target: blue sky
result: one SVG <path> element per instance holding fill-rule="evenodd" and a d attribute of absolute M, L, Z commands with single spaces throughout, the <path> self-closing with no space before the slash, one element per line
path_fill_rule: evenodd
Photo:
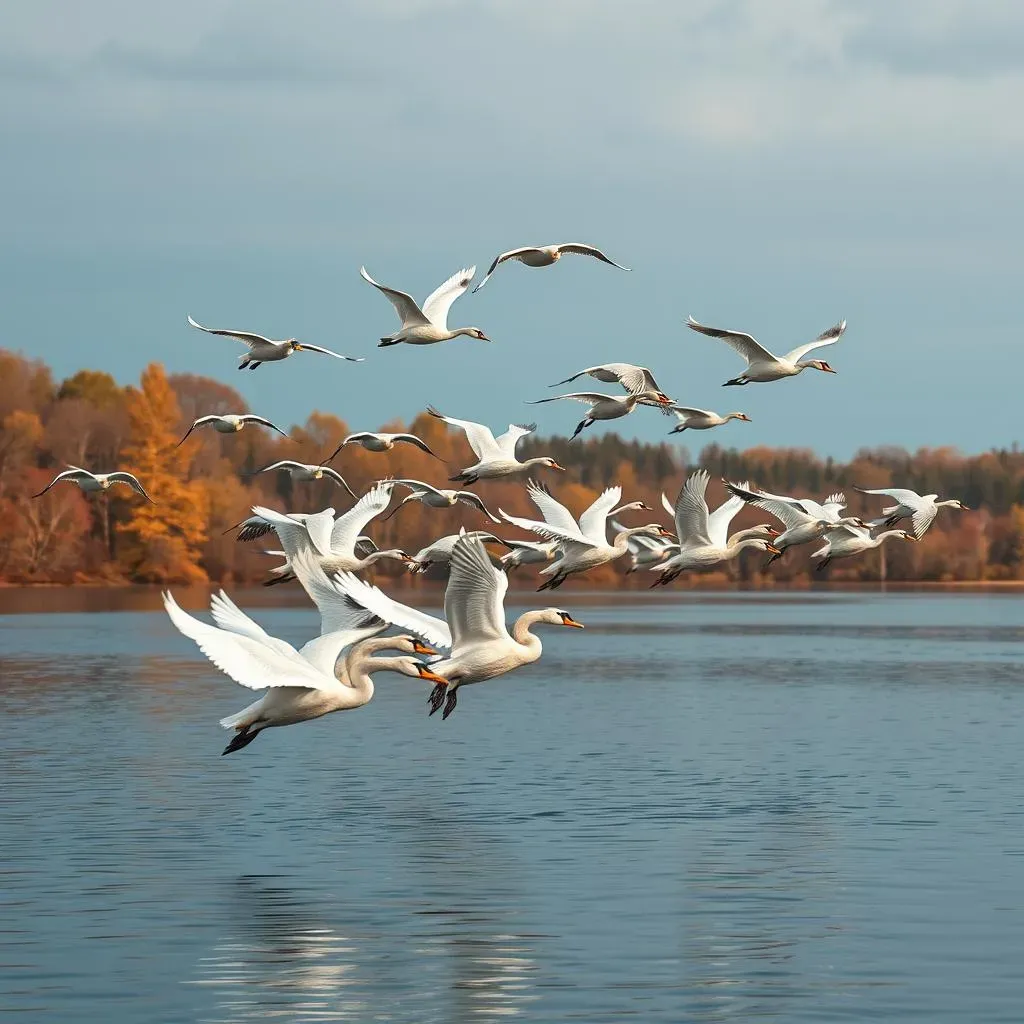
<path fill-rule="evenodd" d="M 864 445 L 954 445 L 970 452 L 1017 441 L 1024 119 L 1024 7 L 1015 3 L 908 0 L 901 2 L 604 0 L 313 0 L 287 5 L 267 0 L 185 0 L 151 6 L 128 0 L 38 0 L 0 13 L 0 120 L 5 243 L 0 251 L 0 344 L 45 358 L 61 376 L 84 366 L 105 368 L 127 383 L 152 359 L 236 385 L 256 412 L 294 423 L 318 407 L 363 430 L 434 404 L 448 414 L 494 425 L 536 418 L 543 432 L 570 432 L 584 408 L 573 403 L 521 404 L 551 393 L 546 386 L 591 363 L 621 359 L 650 365 L 665 388 L 683 404 L 747 412 L 754 421 L 695 436 L 692 443 L 799 445 L 844 458 Z M 454 271 L 516 245 L 566 240 L 590 241 L 635 270 L 630 275 L 579 257 L 545 270 L 504 267 L 481 293 L 457 301 L 449 322 L 483 327 L 495 344 L 462 339 L 432 348 L 374 347 L 397 323 L 389 303 L 359 278 L 358 267 L 421 298 Z M 792 381 L 722 390 L 743 365 L 726 346 L 685 329 L 688 313 L 705 323 L 748 330 L 770 348 L 783 352 L 845 317 L 848 333 L 827 355 L 838 376 L 809 372 Z M 186 313 L 204 323 L 302 339 L 368 358 L 358 366 L 311 355 L 244 375 L 236 371 L 237 345 L 187 328 Z M 664 437 L 672 423 L 649 409 L 617 425 L 648 440 Z"/>

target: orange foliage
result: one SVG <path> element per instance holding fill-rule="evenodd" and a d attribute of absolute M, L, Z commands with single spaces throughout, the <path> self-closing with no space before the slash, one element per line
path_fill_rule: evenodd
<path fill-rule="evenodd" d="M 124 541 L 119 559 L 133 580 L 149 582 L 202 582 L 208 577 L 199 563 L 206 534 L 208 495 L 204 484 L 185 480 L 189 457 L 186 450 L 176 447 L 180 409 L 162 366 L 152 363 L 142 374 L 139 390 L 131 389 L 128 398 L 130 436 L 122 457 L 122 467 L 135 474 L 144 484 L 155 504 L 133 495 L 131 512 L 127 522 L 119 525 L 118 532 Z"/>

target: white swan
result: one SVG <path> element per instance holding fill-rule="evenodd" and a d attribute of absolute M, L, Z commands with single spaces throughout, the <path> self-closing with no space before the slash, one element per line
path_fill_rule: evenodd
<path fill-rule="evenodd" d="M 625 571 L 629 574 L 661 564 L 679 551 L 679 544 L 673 540 L 642 534 L 638 534 L 630 537 L 626 543 L 631 557 L 631 566 Z M 611 526 L 618 533 L 624 532 L 627 528 L 615 520 L 611 520 Z"/>
<path fill-rule="evenodd" d="M 496 438 L 489 428 L 473 421 L 467 421 L 445 416 L 432 406 L 427 406 L 428 413 L 449 425 L 463 430 L 470 446 L 477 458 L 477 463 L 464 469 L 457 475 L 450 477 L 450 481 L 471 484 L 480 479 L 496 479 L 513 477 L 544 468 L 565 472 L 564 468 L 549 457 L 535 457 L 522 462 L 516 457 L 516 448 L 520 440 L 536 430 L 536 424 L 520 425 L 510 424 L 506 432 Z"/>
<path fill-rule="evenodd" d="M 347 512 L 335 519 L 333 509 L 304 516 L 301 522 L 269 508 L 254 505 L 253 512 L 272 523 L 288 557 L 285 565 L 271 570 L 271 578 L 266 581 L 265 586 L 294 579 L 293 561 L 296 554 L 311 544 L 325 573 L 342 570 L 357 572 L 364 571 L 376 562 L 385 558 L 411 562 L 410 555 L 399 549 L 376 550 L 363 557 L 356 554 L 356 545 L 365 526 L 388 507 L 394 482 L 388 481 L 376 484 Z"/>
<path fill-rule="evenodd" d="M 589 367 L 548 387 L 557 387 L 571 382 L 582 376 L 590 376 L 604 383 L 619 383 L 630 393 L 647 391 L 655 393 L 662 402 L 667 403 L 671 401 L 657 382 L 649 368 L 627 363 L 616 362 Z"/>
<path fill-rule="evenodd" d="M 743 505 L 743 500 L 733 495 L 711 513 L 706 500 L 706 491 L 710 477 L 706 470 L 698 470 L 687 479 L 681 489 L 673 510 L 680 551 L 662 564 L 653 566 L 651 571 L 661 571 L 653 586 L 663 586 L 673 581 L 685 570 L 708 567 L 737 557 L 744 548 L 773 552 L 777 550 L 770 542 L 757 535 L 758 531 L 767 532 L 764 527 L 755 527 L 738 535 L 728 536 L 729 524 Z"/>
<path fill-rule="evenodd" d="M 748 365 L 746 371 L 722 385 L 743 385 L 753 382 L 768 382 L 795 376 L 809 368 L 831 373 L 837 373 L 825 360 L 814 359 L 803 362 L 798 361 L 807 353 L 817 348 L 833 344 L 839 340 L 846 328 L 845 320 L 820 334 L 814 341 L 797 347 L 781 357 L 776 356 L 761 345 L 750 335 L 743 332 L 714 328 L 703 325 L 690 317 L 687 324 L 691 329 L 711 337 L 720 338 L 746 359 Z"/>
<path fill-rule="evenodd" d="M 560 541 L 552 541 L 534 542 L 517 539 L 503 541 L 511 550 L 499 559 L 502 568 L 507 572 L 526 564 L 543 564 L 549 562 L 556 557 L 560 549 Z"/>
<path fill-rule="evenodd" d="M 629 415 L 640 404 L 664 408 L 671 400 L 658 392 L 645 390 L 622 396 L 617 396 L 594 392 L 572 393 L 530 402 L 526 404 L 539 404 L 566 399 L 591 405 L 587 415 L 576 427 L 570 439 L 574 439 L 587 427 L 600 420 L 610 420 Z"/>
<path fill-rule="evenodd" d="M 210 425 L 218 432 L 227 434 L 241 431 L 249 424 L 256 424 L 268 427 L 285 437 L 293 440 L 289 435 L 267 419 L 253 414 L 226 414 L 224 415 L 209 415 L 200 417 L 194 421 L 176 447 L 180 446 L 197 428 Z"/>
<path fill-rule="evenodd" d="M 422 549 L 412 556 L 413 560 L 408 567 L 410 572 L 416 574 L 424 574 L 436 565 L 447 566 L 450 562 L 452 552 L 456 543 L 461 535 L 481 540 L 485 544 L 491 543 L 507 546 L 506 542 L 491 533 L 483 531 L 477 531 L 467 532 L 463 526 L 458 533 L 447 535 L 436 540 Z"/>
<path fill-rule="evenodd" d="M 486 341 L 490 340 L 481 329 L 474 327 L 463 327 L 451 330 L 447 326 L 447 320 L 450 309 L 455 300 L 465 292 L 472 280 L 476 267 L 462 269 L 444 282 L 429 295 L 421 308 L 409 294 L 380 284 L 369 275 L 364 267 L 360 267 L 360 274 L 365 280 L 383 293 L 393 305 L 401 321 L 401 328 L 394 334 L 380 338 L 379 347 L 386 347 L 404 342 L 409 344 L 422 345 L 438 343 L 463 335 Z"/>
<path fill-rule="evenodd" d="M 934 520 L 940 507 L 948 507 L 963 510 L 971 510 L 957 499 L 937 500 L 938 494 L 921 495 L 909 489 L 896 488 L 869 489 L 854 487 L 862 493 L 885 496 L 894 500 L 897 504 L 882 509 L 884 525 L 891 527 L 905 518 L 910 518 L 916 538 L 921 539 Z"/>
<path fill-rule="evenodd" d="M 163 594 L 164 605 L 176 629 L 197 643 L 201 651 L 224 673 L 243 686 L 268 692 L 243 710 L 220 721 L 221 726 L 236 732 L 223 754 L 230 753 L 249 745 L 263 729 L 292 725 L 331 713 L 361 707 L 373 698 L 372 672 L 391 671 L 441 684 L 445 681 L 413 657 L 373 658 L 374 653 L 388 649 L 414 653 L 437 653 L 409 636 L 369 639 L 361 622 L 371 618 L 362 608 L 355 608 L 344 628 L 309 641 L 299 651 L 283 640 L 271 636 L 243 612 L 222 591 L 211 599 L 211 609 L 219 626 L 211 626 L 182 611 L 168 591 Z M 340 667 L 338 661 L 348 647 L 349 651 Z"/>
<path fill-rule="evenodd" d="M 889 539 L 896 538 L 912 542 L 917 541 L 913 535 L 902 529 L 884 531 L 872 536 L 870 529 L 851 526 L 841 526 L 825 534 L 825 545 L 810 555 L 811 559 L 820 559 L 815 571 L 822 571 L 833 559 L 853 556 L 878 547 Z"/>
<path fill-rule="evenodd" d="M 621 496 L 621 487 L 607 488 L 576 521 L 572 514 L 546 490 L 532 482 L 528 486 L 528 495 L 544 516 L 543 522 L 511 516 L 499 508 L 499 513 L 507 522 L 559 543 L 560 556 L 554 563 L 541 571 L 541 576 L 551 576 L 537 590 L 556 589 L 571 575 L 584 572 L 612 561 L 627 553 L 629 537 L 639 534 L 652 534 L 656 536 L 671 536 L 659 523 L 623 530 L 610 545 L 607 538 L 607 520 L 610 515 L 629 510 L 651 510 L 643 502 L 632 502 L 614 509 Z"/>
<path fill-rule="evenodd" d="M 688 429 L 703 430 L 722 425 L 733 419 L 746 422 L 751 422 L 750 417 L 741 412 L 731 412 L 724 416 L 718 414 L 712 411 L 676 405 L 671 405 L 668 411 L 676 416 L 679 422 L 669 433 L 677 433 Z"/>
<path fill-rule="evenodd" d="M 239 530 L 235 541 L 242 542 L 250 542 L 260 538 L 274 531 L 274 525 L 260 515 L 252 515 L 222 531 L 222 536 L 234 530 Z M 287 517 L 299 523 L 303 523 L 308 515 L 313 515 L 317 513 L 286 513 Z M 332 517 L 335 513 L 334 507 L 326 510 Z M 359 539 L 368 542 L 369 538 L 364 537 Z"/>
<path fill-rule="evenodd" d="M 578 254 L 590 256 L 624 271 L 631 270 L 613 261 L 597 248 L 583 243 L 563 243 L 535 247 L 529 246 L 506 251 L 495 258 L 481 281 L 474 290 L 475 292 L 480 290 L 498 266 L 512 259 L 532 268 L 546 267 L 554 264 L 565 254 Z"/>
<path fill-rule="evenodd" d="M 356 444 L 368 451 L 379 453 L 392 450 L 399 443 L 405 443 L 413 445 L 439 461 L 444 461 L 432 451 L 426 443 L 418 437 L 409 433 L 397 433 L 369 432 L 365 431 L 351 434 L 345 438 L 326 461 L 331 462 L 347 445 Z"/>
<path fill-rule="evenodd" d="M 467 537 L 458 539 L 452 554 L 450 576 L 445 595 L 445 616 L 451 632 L 452 642 L 450 655 L 431 664 L 430 671 L 447 681 L 436 685 L 429 700 L 432 715 L 444 703 L 443 719 L 448 717 L 456 706 L 458 688 L 499 676 L 538 660 L 542 652 L 541 641 L 530 631 L 533 625 L 540 624 L 584 628 L 567 611 L 553 608 L 525 612 L 517 619 L 510 635 L 505 621 L 504 598 L 508 585 L 507 575 L 494 567 L 481 541 Z"/>
<path fill-rule="evenodd" d="M 763 510 L 776 517 L 787 528 L 771 541 L 776 549 L 766 562 L 766 566 L 781 557 L 788 548 L 817 540 L 837 526 L 868 527 L 859 517 L 844 517 L 840 514 L 846 505 L 845 495 L 838 493 L 830 494 L 822 504 L 807 498 L 797 498 L 750 490 L 747 485 L 738 485 L 726 481 L 725 485 L 730 492 L 745 502 Z"/>
<path fill-rule="evenodd" d="M 215 335 L 231 337 L 248 346 L 249 352 L 241 357 L 238 369 L 256 369 L 263 363 L 283 360 L 297 351 L 308 351 L 328 355 L 342 360 L 360 362 L 364 359 L 339 354 L 325 348 L 300 342 L 293 338 L 282 340 L 273 340 L 263 336 L 249 332 L 219 329 L 211 329 L 203 326 L 188 316 L 188 323 L 198 330 Z"/>
<path fill-rule="evenodd" d="M 343 487 L 353 499 L 358 498 L 356 494 L 338 472 L 323 464 L 305 464 L 290 460 L 282 460 L 254 471 L 253 476 L 276 470 L 285 470 L 293 481 L 302 482 L 311 482 L 327 479 L 332 481 Z"/>
<path fill-rule="evenodd" d="M 66 470 L 60 473 L 45 487 L 30 497 L 38 498 L 59 482 L 65 481 L 75 483 L 84 493 L 105 492 L 114 484 L 123 483 L 151 503 L 156 504 L 133 474 L 123 471 L 117 471 L 105 474 L 95 474 L 79 467 L 71 466 Z"/>
<path fill-rule="evenodd" d="M 434 509 L 447 509 L 462 504 L 475 508 L 496 523 L 502 522 L 490 512 L 480 497 L 472 492 L 463 490 L 440 489 L 420 481 L 408 479 L 399 479 L 392 482 L 408 488 L 411 492 L 393 510 L 383 517 L 385 521 L 393 516 L 407 503 L 415 501 Z"/>

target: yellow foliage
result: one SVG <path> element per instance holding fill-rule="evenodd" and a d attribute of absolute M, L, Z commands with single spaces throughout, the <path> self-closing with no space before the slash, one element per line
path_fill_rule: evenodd
<path fill-rule="evenodd" d="M 176 448 L 179 407 L 162 365 L 150 364 L 142 374 L 139 389 L 130 388 L 127 403 L 131 435 L 123 453 L 122 468 L 135 473 L 156 503 L 152 505 L 140 498 L 134 499 L 129 519 L 117 527 L 121 538 L 120 559 L 126 571 L 138 581 L 203 582 L 207 576 L 199 564 L 206 533 L 208 514 L 208 492 L 201 482 L 185 482 L 189 456 L 185 447 Z"/>

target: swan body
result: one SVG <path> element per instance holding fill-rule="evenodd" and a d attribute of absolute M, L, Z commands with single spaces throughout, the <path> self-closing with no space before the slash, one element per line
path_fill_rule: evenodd
<path fill-rule="evenodd" d="M 731 412 L 724 416 L 718 414 L 712 411 L 676 405 L 672 405 L 668 411 L 676 416 L 678 423 L 669 433 L 678 433 L 688 429 L 703 430 L 722 425 L 733 419 L 746 422 L 751 422 L 750 417 L 741 412 Z"/>
<path fill-rule="evenodd" d="M 359 270 L 363 279 L 383 293 L 392 304 L 401 321 L 401 328 L 396 332 L 380 339 L 379 348 L 401 343 L 425 345 L 446 341 L 462 335 L 486 341 L 490 340 L 481 329 L 474 327 L 463 327 L 451 330 L 446 326 L 449 310 L 456 299 L 466 291 L 475 273 L 475 267 L 460 270 L 432 292 L 420 307 L 409 294 L 380 284 L 370 276 L 364 266 Z"/>
<path fill-rule="evenodd" d="M 491 543 L 507 546 L 505 542 L 491 533 L 480 531 L 468 532 L 462 527 L 459 532 L 442 537 L 423 548 L 413 556 L 413 560 L 408 566 L 410 573 L 423 574 L 429 571 L 435 565 L 448 566 L 454 547 L 459 538 L 463 536 L 481 540 L 484 544 Z"/>
<path fill-rule="evenodd" d="M 631 559 L 631 566 L 626 570 L 628 574 L 644 569 L 648 569 L 652 566 L 661 564 L 679 551 L 679 545 L 674 539 L 655 537 L 644 534 L 635 534 L 628 539 L 627 546 Z M 618 534 L 624 532 L 627 528 L 613 519 L 611 524 Z"/>
<path fill-rule="evenodd" d="M 661 571 L 653 586 L 664 586 L 676 579 L 683 571 L 710 567 L 737 557 L 744 548 L 774 552 L 778 549 L 757 533 L 765 527 L 758 527 L 728 537 L 728 526 L 743 504 L 742 499 L 733 495 L 712 513 L 706 501 L 706 490 L 710 479 L 706 470 L 698 470 L 685 481 L 673 509 L 680 551 L 663 563 L 652 567 L 651 571 Z"/>
<path fill-rule="evenodd" d="M 825 545 L 811 554 L 810 558 L 819 560 L 815 571 L 821 571 L 836 558 L 850 557 L 878 547 L 886 541 L 895 538 L 911 542 L 916 542 L 915 536 L 902 529 L 884 531 L 873 535 L 870 529 L 851 526 L 841 526 L 825 534 Z"/>
<path fill-rule="evenodd" d="M 48 491 L 59 482 L 70 482 L 75 484 L 85 493 L 107 492 L 114 484 L 125 484 L 148 501 L 155 504 L 135 475 L 121 470 L 105 474 L 95 474 L 79 467 L 70 466 L 67 470 L 59 473 L 45 488 L 30 497 L 37 498 Z"/>
<path fill-rule="evenodd" d="M 209 415 L 197 418 L 192 424 L 178 443 L 179 447 L 198 427 L 211 426 L 219 433 L 229 434 L 239 432 L 250 424 L 256 424 L 268 427 L 286 438 L 290 436 L 266 418 L 251 414 L 226 414 L 224 415 Z"/>
<path fill-rule="evenodd" d="M 499 508 L 499 514 L 508 522 L 557 543 L 560 550 L 557 560 L 541 571 L 541 575 L 551 577 L 537 589 L 556 589 L 571 575 L 581 573 L 610 562 L 627 553 L 629 539 L 635 535 L 670 536 L 660 524 L 654 523 L 621 531 L 610 545 L 607 538 L 607 520 L 612 513 L 648 507 L 639 502 L 613 509 L 621 496 L 621 487 L 607 488 L 580 517 L 579 521 L 545 489 L 531 482 L 528 488 L 530 498 L 542 513 L 543 521 L 535 521 L 509 515 Z"/>
<path fill-rule="evenodd" d="M 299 351 L 309 351 L 348 361 L 360 362 L 364 359 L 339 354 L 328 349 L 306 343 L 301 343 L 295 339 L 273 340 L 251 332 L 206 328 L 188 315 L 187 321 L 192 327 L 210 334 L 234 338 L 246 345 L 249 351 L 240 358 L 239 370 L 258 368 L 262 363 L 280 361 Z"/>
<path fill-rule="evenodd" d="M 509 261 L 516 261 L 532 268 L 548 267 L 554 264 L 565 254 L 579 254 L 592 257 L 625 271 L 631 269 L 616 263 L 595 247 L 582 243 L 564 243 L 539 246 L 530 246 L 509 250 L 500 254 L 495 258 L 481 281 L 474 290 L 475 292 L 480 290 L 499 265 Z"/>
<path fill-rule="evenodd" d="M 552 541 L 534 542 L 516 539 L 503 542 L 510 547 L 510 551 L 500 558 L 501 567 L 508 572 L 522 565 L 531 564 L 543 564 L 549 562 L 556 557 L 560 548 L 560 541 Z"/>
<path fill-rule="evenodd" d="M 970 509 L 957 499 L 938 500 L 938 494 L 921 495 L 909 489 L 899 488 L 867 489 L 856 487 L 861 493 L 884 496 L 893 499 L 897 504 L 882 509 L 883 524 L 890 527 L 907 518 L 911 519 L 915 538 L 921 539 L 934 520 L 940 507 L 948 507 L 963 510 Z"/>
<path fill-rule="evenodd" d="M 386 509 L 390 501 L 393 483 L 389 481 L 377 484 L 361 497 L 351 509 L 335 519 L 333 508 L 316 514 L 305 515 L 301 521 L 271 509 L 260 506 L 253 506 L 253 512 L 273 524 L 287 556 L 286 565 L 271 570 L 266 585 L 294 579 L 293 563 L 296 553 L 311 545 L 324 572 L 348 571 L 361 573 L 383 558 L 411 562 L 410 555 L 399 549 L 375 550 L 364 556 L 357 554 L 356 547 L 367 524 Z"/>
<path fill-rule="evenodd" d="M 535 457 L 522 462 L 517 459 L 515 452 L 519 441 L 536 430 L 536 424 L 522 425 L 510 424 L 505 433 L 496 437 L 489 428 L 473 421 L 467 421 L 445 416 L 433 407 L 427 406 L 428 413 L 448 424 L 464 431 L 468 442 L 477 458 L 477 463 L 464 469 L 458 474 L 448 479 L 453 482 L 471 484 L 480 479 L 500 479 L 518 476 L 543 468 L 564 472 L 564 467 L 548 457 Z"/>
<path fill-rule="evenodd" d="M 628 393 L 652 392 L 660 402 L 667 404 L 671 401 L 661 388 L 649 368 L 627 363 L 616 362 L 588 367 L 569 377 L 549 386 L 556 387 L 572 382 L 582 376 L 589 376 L 604 383 L 619 383 Z"/>
<path fill-rule="evenodd" d="M 418 437 L 409 433 L 399 433 L 369 432 L 366 431 L 352 434 L 345 438 L 326 461 L 331 462 L 347 445 L 356 444 L 368 451 L 379 453 L 390 451 L 399 443 L 406 443 L 418 448 L 436 459 L 442 460 L 431 450 L 427 444 Z"/>
<path fill-rule="evenodd" d="M 663 408 L 669 405 L 671 400 L 659 392 L 643 390 L 623 396 L 617 396 L 594 392 L 571 393 L 535 401 L 528 404 L 539 404 L 566 399 L 581 402 L 590 406 L 587 415 L 576 427 L 570 440 L 574 439 L 587 427 L 600 420 L 616 419 L 631 414 L 639 403 Z"/>
<path fill-rule="evenodd" d="M 327 479 L 343 487 L 354 500 L 358 497 L 338 472 L 325 465 L 305 464 L 290 460 L 282 460 L 257 470 L 251 475 L 256 475 L 277 470 L 282 470 L 287 472 L 293 481 L 302 482 L 313 482 Z"/>
<path fill-rule="evenodd" d="M 437 488 L 424 482 L 408 479 L 400 479 L 392 482 L 408 488 L 411 492 L 384 519 L 389 519 L 408 503 L 413 501 L 421 503 L 433 509 L 443 509 L 455 507 L 459 503 L 475 508 L 496 523 L 502 522 L 489 511 L 480 497 L 469 491 Z"/>
<path fill-rule="evenodd" d="M 776 517 L 786 528 L 773 541 L 773 546 L 778 550 L 767 559 L 766 566 L 781 557 L 788 548 L 818 540 L 837 526 L 849 526 L 865 528 L 866 524 L 858 517 L 842 517 L 841 513 L 846 504 L 845 496 L 840 493 L 829 495 L 822 504 L 807 498 L 795 498 L 751 490 L 745 486 L 726 482 L 726 487 L 731 493 L 745 502 L 763 510 Z"/>
<path fill-rule="evenodd" d="M 445 595 L 445 615 L 452 637 L 451 653 L 447 657 L 433 663 L 429 670 L 446 681 L 436 685 L 429 701 L 432 715 L 444 703 L 443 719 L 448 717 L 456 706 L 458 688 L 497 677 L 538 660 L 542 653 L 541 641 L 531 631 L 531 627 L 540 624 L 584 628 L 565 611 L 553 608 L 529 611 L 519 616 L 510 634 L 505 622 L 504 599 L 508 584 L 507 575 L 495 568 L 481 541 L 470 537 L 460 537 L 452 551 L 450 576 Z"/>
<path fill-rule="evenodd" d="M 753 382 L 769 382 L 795 376 L 809 368 L 831 373 L 837 373 L 826 361 L 818 359 L 802 361 L 802 357 L 814 349 L 833 344 L 839 340 L 847 328 L 845 320 L 828 329 L 811 342 L 797 347 L 781 357 L 776 356 L 757 342 L 751 335 L 741 332 L 715 328 L 700 324 L 690 316 L 687 324 L 691 329 L 708 336 L 721 339 L 746 359 L 748 365 L 745 372 L 725 383 L 725 385 L 744 385 Z"/>
<path fill-rule="evenodd" d="M 222 591 L 210 600 L 216 626 L 212 626 L 182 611 L 168 591 L 163 594 L 164 605 L 175 628 L 193 640 L 218 668 L 242 686 L 267 692 L 243 710 L 221 720 L 222 727 L 237 732 L 223 753 L 227 754 L 250 744 L 263 729 L 292 725 L 338 711 L 360 708 L 371 700 L 374 690 L 371 674 L 376 671 L 392 671 L 413 677 L 441 682 L 426 666 L 411 657 L 376 659 L 372 655 L 385 649 L 426 653 L 430 650 L 409 636 L 372 639 L 366 635 L 367 614 L 361 607 L 352 610 L 343 629 L 314 639 L 298 650 L 284 641 L 271 636 L 243 612 Z M 340 666 L 339 660 L 348 648 L 348 652 Z"/>

